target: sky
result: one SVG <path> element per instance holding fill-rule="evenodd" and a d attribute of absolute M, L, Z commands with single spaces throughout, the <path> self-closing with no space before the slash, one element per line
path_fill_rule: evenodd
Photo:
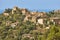
<path fill-rule="evenodd" d="M 0 0 L 0 9 L 13 8 L 15 6 L 19 6 L 17 7 L 21 8 L 34 9 L 38 10 L 41 9 L 41 10 L 44 9 L 42 10 L 49 9 L 53 10 L 56 9 L 60 9 L 60 0 Z"/>

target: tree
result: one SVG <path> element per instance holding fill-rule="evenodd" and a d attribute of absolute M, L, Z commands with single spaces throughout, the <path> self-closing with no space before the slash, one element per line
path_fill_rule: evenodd
<path fill-rule="evenodd" d="M 55 27 L 57 26 L 51 26 L 50 32 L 47 37 L 47 40 L 54 40 L 55 35 L 58 31 L 59 30 Z"/>
<path fill-rule="evenodd" d="M 7 10 L 6 8 L 4 12 L 7 13 L 9 13 L 13 10 L 9 8 Z"/>

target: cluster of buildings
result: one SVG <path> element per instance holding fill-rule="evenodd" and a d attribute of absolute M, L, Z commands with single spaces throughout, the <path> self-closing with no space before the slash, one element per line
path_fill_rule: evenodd
<path fill-rule="evenodd" d="M 36 24 L 36 30 L 35 29 L 31 31 L 35 33 L 41 32 L 43 34 L 46 32 L 46 28 L 47 30 L 50 29 L 50 25 L 60 25 L 60 10 L 56 11 L 53 12 L 53 15 L 49 17 L 46 12 L 36 12 L 36 11 L 33 12 L 33 11 L 30 11 L 24 8 L 18 8 L 18 7 L 14 7 L 9 14 L 9 12 L 4 12 L 3 15 L 8 17 L 9 16 L 11 17 L 10 14 L 12 15 L 17 13 L 17 14 L 21 14 L 22 13 L 22 15 L 25 15 L 24 19 L 23 19 L 23 23 L 27 21 L 29 21 Z M 14 22 L 8 20 L 8 21 L 6 21 L 6 26 L 10 26 L 10 27 L 15 28 L 19 24 L 19 21 L 17 20 Z M 24 34 L 22 35 L 22 38 L 26 38 L 27 37 L 27 38 L 34 39 L 34 38 L 32 34 Z M 15 38 L 16 36 L 14 36 Z M 42 27 L 44 27 L 42 28 Z M 15 32 L 17 32 L 15 31 Z M 0 22 L 1 23 L 1 22 Z M 14 31 L 13 31 L 14 32 Z M 14 34 L 15 35 L 15 34 Z"/>
<path fill-rule="evenodd" d="M 18 12 L 21 12 L 22 13 L 22 15 L 25 15 L 23 22 L 30 21 L 36 24 L 36 25 L 41 24 L 41 25 L 50 25 L 50 24 L 53 24 L 56 25 L 57 24 L 57 25 L 60 25 L 60 19 L 59 16 L 53 16 L 57 14 L 60 15 L 58 14 L 59 11 L 58 12 L 57 11 L 54 11 L 55 14 L 54 14 L 52 17 L 48 17 L 48 16 L 46 12 L 36 12 L 36 11 L 33 12 L 28 10 L 24 8 L 22 8 L 21 9 L 17 7 L 14 7 L 11 12 L 13 14 Z M 5 16 L 9 16 L 9 13 L 3 13 L 3 15 L 5 15 Z M 57 12 L 57 13 L 56 13 Z"/>

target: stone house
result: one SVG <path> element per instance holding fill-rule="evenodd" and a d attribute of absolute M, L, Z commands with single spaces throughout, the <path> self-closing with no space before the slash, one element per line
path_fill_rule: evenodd
<path fill-rule="evenodd" d="M 52 20 L 56 23 L 54 24 L 60 25 L 60 19 L 54 19 Z"/>
<path fill-rule="evenodd" d="M 27 9 L 23 8 L 22 10 L 21 8 L 22 15 L 30 14 L 29 13 L 29 11 Z"/>
<path fill-rule="evenodd" d="M 36 25 L 40 24 L 41 25 L 44 27 L 49 25 L 49 22 L 47 18 L 43 17 L 37 17 L 36 21 Z"/>
<path fill-rule="evenodd" d="M 11 23 L 11 27 L 14 28 L 16 27 L 14 26 L 17 26 L 19 22 L 17 21 L 18 22 Z"/>
<path fill-rule="evenodd" d="M 36 22 L 36 18 L 38 17 L 32 16 L 31 22 L 37 23 Z"/>
<path fill-rule="evenodd" d="M 37 19 L 37 23 L 42 24 L 44 24 L 44 19 L 40 18 L 41 19 Z"/>
<path fill-rule="evenodd" d="M 16 13 L 16 12 L 18 8 L 19 7 L 14 6 L 16 7 L 13 7 L 12 12 L 12 14 Z"/>
<path fill-rule="evenodd" d="M 46 13 L 44 12 L 38 12 L 38 16 L 43 17 L 47 17 Z"/>
<path fill-rule="evenodd" d="M 60 10 L 54 10 L 53 12 L 58 14 L 59 12 L 60 14 Z"/>
<path fill-rule="evenodd" d="M 38 15 L 38 12 L 31 12 L 29 13 L 33 16 Z"/>
<path fill-rule="evenodd" d="M 29 13 L 33 16 L 37 15 L 38 16 L 46 16 L 46 12 L 31 12 Z"/>
<path fill-rule="evenodd" d="M 3 13 L 4 16 L 9 16 L 9 13 Z"/>
<path fill-rule="evenodd" d="M 24 21 L 25 22 L 30 20 L 31 15 L 29 14 L 25 16 Z"/>
<path fill-rule="evenodd" d="M 13 10 L 17 10 L 17 8 L 19 7 L 15 6 L 14 5 Z"/>
<path fill-rule="evenodd" d="M 46 13 L 44 12 L 31 12 L 29 13 L 33 16 L 39 17 L 37 16 L 44 17 L 46 16 Z"/>
<path fill-rule="evenodd" d="M 29 13 L 28 15 L 26 15 L 25 19 L 24 17 L 24 22 L 29 21 L 36 23 L 36 17 L 35 16 L 31 16 Z"/>
<path fill-rule="evenodd" d="M 48 30 L 49 28 L 50 30 L 50 25 L 49 27 L 44 28 Z"/>
<path fill-rule="evenodd" d="M 31 22 L 37 23 L 36 22 L 36 20 L 38 16 L 38 12 L 30 12 L 30 13 L 32 17 Z"/>
<path fill-rule="evenodd" d="M 50 20 L 53 24 L 58 24 L 56 25 L 60 24 L 60 18 L 58 17 L 51 17 Z"/>

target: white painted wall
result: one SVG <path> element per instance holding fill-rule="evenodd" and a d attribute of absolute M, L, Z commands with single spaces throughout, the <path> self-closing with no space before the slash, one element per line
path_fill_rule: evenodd
<path fill-rule="evenodd" d="M 38 23 L 40 24 L 43 24 L 43 19 L 38 19 Z"/>

